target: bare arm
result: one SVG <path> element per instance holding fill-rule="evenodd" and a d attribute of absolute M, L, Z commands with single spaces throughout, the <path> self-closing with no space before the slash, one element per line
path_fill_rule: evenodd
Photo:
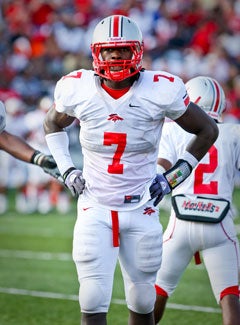
<path fill-rule="evenodd" d="M 3 131 L 0 135 L 0 148 L 16 158 L 23 161 L 30 163 L 35 150 L 23 140 L 17 136 L 9 133 L 7 131 Z"/>
<path fill-rule="evenodd" d="M 165 171 L 166 171 L 172 167 L 172 164 L 166 159 L 162 158 L 158 158 L 157 163 L 158 165 L 162 166 Z"/>
<path fill-rule="evenodd" d="M 19 137 L 15 135 L 11 134 L 4 130 L 0 135 L 0 149 L 5 151 L 17 159 L 21 160 L 27 163 L 31 163 L 40 167 L 44 170 L 44 172 L 49 174 L 55 178 L 60 180 L 59 178 L 60 174 L 55 162 L 52 156 L 43 153 L 35 149 Z"/>
<path fill-rule="evenodd" d="M 158 163 L 161 167 L 159 175 L 157 174 L 150 188 L 150 193 L 152 198 L 155 198 L 154 204 L 155 206 L 162 200 L 163 196 L 169 193 L 186 179 L 191 174 L 192 168 L 194 168 L 199 160 L 201 160 L 218 137 L 218 128 L 216 122 L 196 105 L 191 102 L 186 112 L 179 118 L 176 121 L 184 130 L 195 135 L 192 141 L 188 144 L 185 152 L 172 167 L 171 164 L 168 160 L 160 158 L 158 159 Z M 166 172 L 163 172 L 165 168 Z"/>
<path fill-rule="evenodd" d="M 216 122 L 203 111 L 203 110 L 193 103 L 190 104 L 186 112 L 179 118 L 175 122 L 181 126 L 185 130 L 190 133 L 192 133 L 196 135 L 191 142 L 187 146 L 186 150 L 194 156 L 198 161 L 201 160 L 206 153 L 216 140 L 218 136 L 218 128 Z"/>
<path fill-rule="evenodd" d="M 199 160 L 200 160 L 202 155 L 205 156 L 205 151 L 204 146 L 211 147 L 213 139 L 215 138 L 214 135 L 216 131 L 216 127 L 218 133 L 218 129 L 213 119 L 211 118 L 197 106 L 191 102 L 190 106 L 184 115 L 179 118 L 176 122 L 185 130 L 190 133 L 196 133 L 196 135 L 193 139 L 187 146 L 187 150 Z M 159 157 L 157 161 L 158 165 L 162 166 L 166 171 L 172 167 L 172 163 L 166 159 Z"/>
<path fill-rule="evenodd" d="M 54 133 L 63 131 L 65 127 L 69 126 L 75 119 L 75 118 L 70 116 L 63 113 L 59 113 L 55 110 L 54 106 L 52 106 L 47 113 L 44 122 L 44 130 L 46 134 Z"/>
<path fill-rule="evenodd" d="M 64 131 L 64 128 L 70 125 L 75 119 L 75 118 L 63 113 L 58 113 L 53 105 L 48 112 L 45 118 L 44 123 L 44 128 L 46 136 L 46 140 L 50 151 L 55 159 L 62 177 L 65 184 L 69 189 L 71 191 L 72 195 L 76 197 L 82 193 L 85 187 L 85 181 L 82 176 L 82 171 L 77 169 L 74 165 L 69 150 L 69 141 L 68 137 L 67 132 Z"/>

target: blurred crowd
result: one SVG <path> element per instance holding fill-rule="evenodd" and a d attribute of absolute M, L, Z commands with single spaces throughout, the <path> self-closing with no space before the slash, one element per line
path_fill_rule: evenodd
<path fill-rule="evenodd" d="M 133 18 L 139 25 L 143 33 L 145 49 L 144 60 L 144 67 L 148 69 L 165 70 L 178 75 L 185 81 L 197 75 L 207 75 L 218 80 L 226 92 L 227 104 L 223 119 L 236 123 L 240 121 L 240 0 L 104 0 L 1 0 L 0 5 L 0 100 L 5 102 L 9 119 L 7 128 L 12 133 L 17 134 L 32 142 L 35 147 L 47 152 L 41 123 L 47 110 L 52 102 L 54 88 L 57 80 L 70 71 L 81 68 L 92 69 L 92 61 L 90 47 L 91 37 L 93 29 L 99 20 L 111 14 L 122 14 Z M 6 191 L 10 187 L 19 187 L 20 198 L 16 202 L 16 208 L 21 212 L 31 212 L 37 209 L 42 213 L 48 212 L 53 206 L 57 206 L 56 198 L 50 199 L 48 208 L 46 208 L 46 196 L 49 196 L 52 180 L 48 178 L 43 182 L 44 177 L 40 177 L 43 184 L 39 183 L 24 164 L 14 160 L 10 163 L 11 158 L 0 152 L 0 169 L 4 179 L 0 179 L 0 214 L 5 212 L 8 204 L 2 205 L 1 199 L 7 201 Z M 37 203 L 33 206 L 22 206 L 24 201 L 22 196 L 32 195 L 36 193 Z M 12 183 L 14 169 L 11 164 L 24 169 L 21 173 L 22 177 L 17 184 Z M 76 147 L 72 150 L 77 153 L 77 133 L 80 127 L 77 123 L 68 130 L 76 140 Z M 70 201 L 65 189 L 59 189 L 59 193 L 65 194 L 65 198 L 59 196 L 59 202 Z M 59 204 L 60 211 L 67 212 L 68 204 Z M 44 196 L 42 208 L 39 199 L 40 195 L 37 186 L 41 189 L 40 193 Z M 52 192 L 56 192 L 56 183 Z M 76 153 L 77 165 L 79 160 Z M 31 187 L 27 190 L 26 184 Z"/>

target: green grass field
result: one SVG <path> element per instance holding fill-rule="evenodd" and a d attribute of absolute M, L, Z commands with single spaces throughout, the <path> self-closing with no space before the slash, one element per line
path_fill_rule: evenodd
<path fill-rule="evenodd" d="M 70 215 L 63 216 L 53 212 L 47 215 L 32 214 L 27 216 L 16 214 L 13 208 L 5 215 L 0 217 L 0 321 L 0 325 L 75 325 L 80 324 L 80 314 L 78 300 L 78 283 L 74 264 L 71 257 L 72 233 L 75 220 L 75 206 L 74 203 Z M 192 262 L 186 271 L 175 293 L 169 300 L 162 324 L 169 325 L 203 325 L 221 325 L 221 316 L 219 307 L 216 303 L 210 288 L 207 275 L 203 265 L 197 266 Z M 128 313 L 124 299 L 123 287 L 121 275 L 118 266 L 116 270 L 112 301 L 107 321 L 111 325 L 126 325 Z M 234 195 L 234 201 L 240 212 L 240 190 L 235 190 Z M 167 214 L 163 212 L 160 217 L 165 228 L 167 221 Z M 238 228 L 240 224 L 239 216 L 235 221 Z"/>

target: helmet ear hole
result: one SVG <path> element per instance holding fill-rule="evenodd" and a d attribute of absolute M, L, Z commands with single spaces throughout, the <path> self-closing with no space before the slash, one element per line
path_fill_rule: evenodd
<path fill-rule="evenodd" d="M 225 95 L 223 89 L 219 83 L 215 79 L 208 77 L 203 76 L 199 76 L 189 80 L 186 84 L 186 88 L 189 95 L 191 101 L 195 103 L 214 119 L 220 122 L 222 119 L 222 114 L 226 107 L 226 102 Z"/>
<path fill-rule="evenodd" d="M 98 23 L 94 30 L 91 46 L 93 61 L 93 67 L 96 73 L 104 78 L 116 81 L 120 81 L 130 77 L 138 73 L 142 69 L 143 43 L 142 34 L 139 28 L 135 22 L 129 18 L 121 15 L 113 15 L 104 19 Z M 130 47 L 133 54 L 131 59 L 127 60 L 120 60 L 104 61 L 101 55 L 101 50 L 107 47 L 115 48 L 116 47 Z M 122 67 L 121 71 L 114 71 L 113 67 L 116 65 Z"/>

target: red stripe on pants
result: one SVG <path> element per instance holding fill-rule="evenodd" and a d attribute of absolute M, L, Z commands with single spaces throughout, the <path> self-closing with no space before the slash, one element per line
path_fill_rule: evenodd
<path fill-rule="evenodd" d="M 113 245 L 114 247 L 118 247 L 119 245 L 119 227 L 118 212 L 116 211 L 111 211 L 112 223 L 112 229 Z"/>

